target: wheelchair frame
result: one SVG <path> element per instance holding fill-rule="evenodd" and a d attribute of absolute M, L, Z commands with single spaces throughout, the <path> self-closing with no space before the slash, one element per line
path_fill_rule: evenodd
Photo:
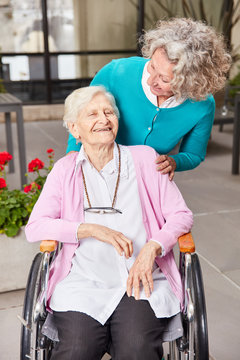
<path fill-rule="evenodd" d="M 206 308 L 204 290 L 200 263 L 197 255 L 195 252 L 195 246 L 191 232 L 180 237 L 178 240 L 180 252 L 179 263 L 179 269 L 182 280 L 184 292 L 184 308 L 182 312 L 182 318 L 184 333 L 182 337 L 169 343 L 169 347 L 168 360 L 209 360 L 208 332 Z M 47 314 L 46 307 L 46 297 L 50 263 L 52 262 L 59 250 L 59 244 L 55 241 L 42 241 L 40 247 L 41 252 L 36 255 L 33 261 L 29 274 L 25 295 L 23 310 L 21 337 L 21 351 L 20 360 L 32 359 L 33 360 L 49 360 L 54 343 L 40 332 Z"/>

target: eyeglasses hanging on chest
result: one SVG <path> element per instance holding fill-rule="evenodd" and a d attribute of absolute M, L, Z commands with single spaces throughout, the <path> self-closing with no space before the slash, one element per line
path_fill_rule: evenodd
<path fill-rule="evenodd" d="M 86 181 L 84 173 L 82 167 L 81 168 L 82 173 L 83 181 L 85 192 L 89 207 L 88 208 L 84 208 L 84 211 L 87 212 L 97 214 L 114 214 L 118 213 L 122 214 L 122 212 L 118 209 L 114 208 L 114 207 L 116 200 L 117 193 L 119 185 L 121 169 L 121 154 L 119 145 L 117 143 L 119 161 L 118 164 L 118 175 L 115 188 L 114 195 L 111 207 L 92 207 L 87 189 Z"/>

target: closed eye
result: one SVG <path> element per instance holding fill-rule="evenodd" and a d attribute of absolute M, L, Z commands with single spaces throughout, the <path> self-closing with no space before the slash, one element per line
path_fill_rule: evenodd
<path fill-rule="evenodd" d="M 97 113 L 92 112 L 87 114 L 88 117 L 92 117 L 97 115 Z"/>
<path fill-rule="evenodd" d="M 114 113 L 114 112 L 110 110 L 106 110 L 105 113 L 105 115 L 113 115 Z"/>
<path fill-rule="evenodd" d="M 166 79 L 162 78 L 163 83 L 169 83 L 170 81 Z"/>

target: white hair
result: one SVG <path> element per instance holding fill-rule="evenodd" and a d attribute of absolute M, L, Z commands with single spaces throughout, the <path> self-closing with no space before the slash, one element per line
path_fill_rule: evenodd
<path fill-rule="evenodd" d="M 119 111 L 116 105 L 115 99 L 111 93 L 106 91 L 106 89 L 102 86 L 89 86 L 74 90 L 65 100 L 64 109 L 63 124 L 66 128 L 68 122 L 72 123 L 76 122 L 79 115 L 81 111 L 93 98 L 97 94 L 102 93 L 107 98 L 111 105 L 114 111 L 115 115 L 119 118 Z"/>

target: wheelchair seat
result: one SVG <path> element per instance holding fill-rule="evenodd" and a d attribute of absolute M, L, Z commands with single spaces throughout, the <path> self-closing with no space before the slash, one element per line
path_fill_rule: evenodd
<path fill-rule="evenodd" d="M 201 268 L 198 256 L 195 250 L 195 246 L 191 232 L 182 236 L 178 240 L 179 248 L 180 252 L 179 257 L 179 269 L 182 280 L 184 295 L 184 306 L 181 314 L 184 333 L 181 337 L 168 343 L 168 348 L 165 360 L 209 360 L 208 332 L 206 308 L 204 290 Z M 24 302 L 22 319 L 20 359 L 25 360 L 29 359 L 36 360 L 49 360 L 55 343 L 42 333 L 42 328 L 47 316 L 46 304 L 46 300 L 49 270 L 51 264 L 60 249 L 60 244 L 55 241 L 42 241 L 40 247 L 41 252 L 36 255 L 31 266 L 27 283 Z"/>

